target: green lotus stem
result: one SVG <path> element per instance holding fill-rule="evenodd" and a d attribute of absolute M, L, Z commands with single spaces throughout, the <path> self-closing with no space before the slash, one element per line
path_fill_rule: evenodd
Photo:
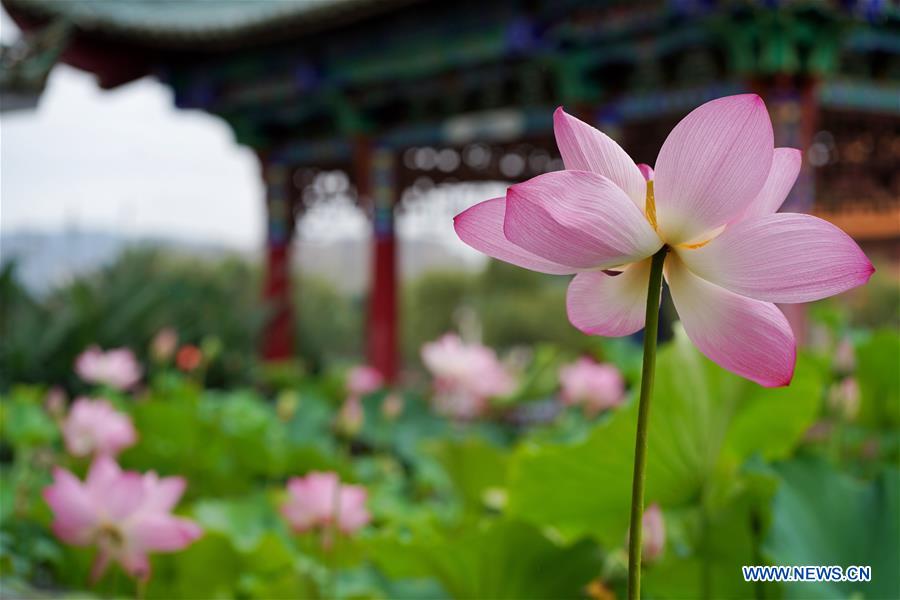
<path fill-rule="evenodd" d="M 668 248 L 665 246 L 653 255 L 649 280 L 644 336 L 643 360 L 635 448 L 629 540 L 628 600 L 636 600 L 640 599 L 641 556 L 642 552 L 642 520 L 644 509 L 644 489 L 649 412 L 655 369 L 661 289 L 664 263 Z"/>

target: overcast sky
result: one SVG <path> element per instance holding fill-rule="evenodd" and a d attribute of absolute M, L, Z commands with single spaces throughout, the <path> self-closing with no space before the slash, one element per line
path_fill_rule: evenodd
<path fill-rule="evenodd" d="M 81 230 L 117 232 L 131 238 L 164 237 L 216 243 L 246 249 L 260 248 L 264 239 L 263 191 L 257 159 L 251 150 L 237 145 L 230 129 L 222 120 L 199 111 L 175 110 L 171 90 L 149 77 L 108 92 L 98 88 L 92 75 L 64 65 L 55 66 L 37 109 L 6 112 L 0 116 L 0 232 Z M 459 241 L 452 228 L 452 215 L 474 202 L 503 194 L 504 184 L 463 184 L 452 188 L 437 188 L 410 206 L 397 224 L 401 237 L 443 241 L 451 251 L 474 260 L 477 254 Z M 331 203 L 307 214 L 299 226 L 302 239 L 312 242 L 369 235 L 370 226 L 363 213 L 348 200 Z M 0 9 L 0 38 L 8 45 L 20 36 L 14 22 Z"/>
<path fill-rule="evenodd" d="M 263 239 L 262 190 L 256 158 L 251 151 L 236 144 L 228 127 L 218 119 L 201 112 L 174 110 L 171 92 L 153 79 L 144 79 L 112 91 L 100 91 L 92 76 L 61 64 L 54 69 L 37 110 L 5 112 L 0 119 L 0 227 L 4 232 L 24 229 L 57 230 L 71 228 L 117 230 L 130 236 L 159 235 L 219 242 L 246 247 L 254 247 Z M 6 44 L 19 36 L 15 26 L 4 12 L 0 32 Z"/>

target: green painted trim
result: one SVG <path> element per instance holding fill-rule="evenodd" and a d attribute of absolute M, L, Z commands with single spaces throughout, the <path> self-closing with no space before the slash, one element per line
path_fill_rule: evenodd
<path fill-rule="evenodd" d="M 894 115 L 900 115 L 900 84 L 884 85 L 864 81 L 844 80 L 839 79 L 823 83 L 818 90 L 818 100 L 821 108 L 846 109 Z"/>

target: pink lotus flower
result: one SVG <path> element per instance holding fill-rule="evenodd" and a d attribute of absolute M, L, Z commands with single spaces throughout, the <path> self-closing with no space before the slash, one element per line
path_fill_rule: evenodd
<path fill-rule="evenodd" d="M 348 372 L 346 386 L 348 394 L 359 397 L 374 393 L 382 388 L 384 384 L 384 379 L 380 371 L 370 366 L 361 365 L 353 368 Z"/>
<path fill-rule="evenodd" d="M 583 405 L 589 416 L 619 405 L 624 401 L 625 385 L 623 377 L 615 366 L 608 364 L 600 364 L 589 358 L 584 357 L 575 362 L 560 369 L 559 376 L 562 388 L 561 397 L 564 404 L 569 405 Z"/>
<path fill-rule="evenodd" d="M 132 352 L 126 348 L 114 349 L 104 352 L 97 346 L 91 346 L 77 358 L 75 366 L 76 373 L 86 382 L 98 384 L 104 384 L 119 390 L 125 390 L 134 386 L 140 379 L 142 375 L 142 369 Z"/>
<path fill-rule="evenodd" d="M 349 396 L 339 410 L 336 421 L 336 425 L 338 430 L 345 435 L 354 436 L 362 429 L 365 419 L 365 412 L 360 397 L 356 396 Z"/>
<path fill-rule="evenodd" d="M 382 402 L 381 407 L 382 415 L 389 420 L 395 420 L 401 415 L 404 409 L 404 397 L 397 393 L 389 393 Z"/>
<path fill-rule="evenodd" d="M 287 486 L 289 498 L 281 507 L 282 514 L 295 532 L 302 533 L 316 529 L 327 530 L 336 525 L 338 530 L 345 534 L 351 534 L 369 523 L 370 515 L 366 508 L 367 492 L 363 486 L 341 484 L 338 475 L 333 472 L 312 472 L 303 477 L 296 477 L 289 480 Z"/>
<path fill-rule="evenodd" d="M 93 400 L 86 398 L 77 398 L 73 404 L 62 426 L 63 437 L 68 452 L 74 456 L 102 455 L 115 456 L 122 450 L 136 444 L 137 434 L 129 416 L 119 412 L 106 400 Z"/>
<path fill-rule="evenodd" d="M 665 530 L 665 526 L 662 512 L 657 504 L 651 504 L 645 511 L 642 518 L 642 529 L 644 533 L 642 543 L 642 558 L 645 563 L 649 563 L 658 559 L 662 554 L 664 550 L 666 537 Z"/>
<path fill-rule="evenodd" d="M 424 364 L 434 377 L 435 397 L 435 406 L 438 412 L 455 418 L 468 419 L 480 416 L 487 408 L 489 398 L 507 395 L 515 390 L 515 381 L 499 361 L 493 349 L 477 344 L 466 344 L 455 334 L 446 334 L 437 340 L 423 345 L 421 355 Z"/>
<path fill-rule="evenodd" d="M 56 421 L 60 422 L 64 418 L 68 401 L 68 397 L 64 389 L 59 386 L 54 386 L 48 390 L 44 400 L 44 406 L 47 413 L 53 417 Z"/>
<path fill-rule="evenodd" d="M 833 385 L 829 393 L 829 407 L 846 420 L 853 420 L 858 416 L 860 408 L 860 387 L 855 377 L 847 376 L 838 384 Z"/>
<path fill-rule="evenodd" d="M 645 508 L 641 521 L 642 525 L 642 546 L 641 559 L 643 563 L 647 564 L 655 562 L 662 556 L 665 546 L 666 534 L 663 514 L 658 504 L 655 503 Z M 628 537 L 626 540 L 626 547 L 628 544 Z"/>
<path fill-rule="evenodd" d="M 506 196 L 475 205 L 455 218 L 455 228 L 462 241 L 495 258 L 548 274 L 576 274 L 568 289 L 567 308 L 570 322 L 585 333 L 608 336 L 626 336 L 643 328 L 651 257 L 666 246 L 665 275 L 685 331 L 700 351 L 723 367 L 767 387 L 786 385 L 792 378 L 796 355 L 794 336 L 784 315 L 773 303 L 801 303 L 827 297 L 865 283 L 875 269 L 851 237 L 829 223 L 810 215 L 777 213 L 800 171 L 800 150 L 773 147 L 773 130 L 765 105 L 757 95 L 749 94 L 716 99 L 695 109 L 674 128 L 660 150 L 655 167 L 636 165 L 620 146 L 604 134 L 558 109 L 554 116 L 555 135 L 567 170 L 544 174 L 509 188 Z"/>
<path fill-rule="evenodd" d="M 91 575 L 93 581 L 99 579 L 111 562 L 118 562 L 129 575 L 141 579 L 150 578 L 149 552 L 173 552 L 183 549 L 201 536 L 202 531 L 196 522 L 169 514 L 185 490 L 185 480 L 179 477 L 159 477 L 154 473 L 123 472 L 112 458 L 101 456 L 94 461 L 83 483 L 68 471 L 61 468 L 53 469 L 54 482 L 42 492 L 54 515 L 52 530 L 61 540 L 74 546 L 96 546 L 98 550 Z"/>
<path fill-rule="evenodd" d="M 175 352 L 178 344 L 178 334 L 174 328 L 166 327 L 157 332 L 151 341 L 150 350 L 151 355 L 156 361 L 161 363 L 169 361 Z"/>
<path fill-rule="evenodd" d="M 853 372 L 856 366 L 855 348 L 850 338 L 844 337 L 838 343 L 834 351 L 833 362 L 833 366 L 835 370 L 841 373 L 849 373 Z"/>

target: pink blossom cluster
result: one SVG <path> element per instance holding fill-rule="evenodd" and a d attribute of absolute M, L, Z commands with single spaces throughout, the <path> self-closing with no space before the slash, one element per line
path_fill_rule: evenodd
<path fill-rule="evenodd" d="M 326 533 L 335 528 L 342 533 L 351 534 L 369 523 L 371 517 L 366 507 L 367 491 L 364 487 L 358 485 L 342 484 L 337 474 L 333 472 L 310 472 L 304 477 L 295 477 L 289 480 L 287 486 L 288 498 L 281 508 L 281 513 L 296 533 L 303 533 L 316 530 Z"/>
<path fill-rule="evenodd" d="M 655 561 L 660 558 L 663 553 L 665 546 L 666 534 L 663 514 L 658 504 L 651 504 L 645 511 L 642 518 L 642 560 L 646 563 L 650 563 Z"/>
<path fill-rule="evenodd" d="M 567 405 L 581 405 L 588 415 L 592 416 L 621 404 L 625 397 L 625 382 L 620 372 L 615 366 L 608 364 L 600 364 L 590 358 L 584 357 L 573 363 L 561 368 L 559 374 L 562 402 Z"/>
<path fill-rule="evenodd" d="M 166 362 L 172 357 L 177 348 L 179 339 L 177 331 L 170 327 L 165 327 L 157 332 L 150 344 L 150 354 L 154 360 L 161 363 Z"/>
<path fill-rule="evenodd" d="M 349 370 L 344 385 L 347 391 L 347 398 L 338 413 L 337 422 L 337 429 L 348 435 L 354 435 L 362 428 L 366 413 L 363 411 L 362 398 L 378 391 L 384 386 L 384 377 L 378 369 L 365 365 L 359 365 Z"/>
<path fill-rule="evenodd" d="M 184 492 L 186 481 L 179 477 L 159 477 L 153 472 L 142 474 L 131 471 L 122 471 L 113 459 L 107 456 L 99 456 L 92 464 L 86 478 L 83 482 L 66 469 L 56 468 L 53 473 L 53 483 L 44 489 L 43 496 L 53 512 L 52 530 L 62 541 L 77 546 L 95 546 L 98 550 L 91 575 L 93 581 L 99 579 L 111 563 L 118 562 L 128 574 L 139 579 L 147 579 L 150 575 L 149 552 L 173 552 L 185 548 L 202 535 L 202 530 L 194 521 L 171 515 L 172 510 Z"/>
<path fill-rule="evenodd" d="M 421 350 L 421 358 L 434 379 L 434 406 L 439 413 L 458 419 L 471 419 L 482 415 L 487 410 L 489 398 L 511 394 L 516 386 L 515 380 L 501 363 L 492 349 L 479 344 L 465 344 L 457 334 L 448 333 L 437 340 L 424 345 Z"/>
<path fill-rule="evenodd" d="M 43 495 L 53 514 L 52 530 L 63 542 L 77 546 L 95 546 L 97 553 L 91 573 L 91 581 L 97 581 L 112 563 L 117 563 L 131 576 L 145 581 L 150 575 L 149 554 L 153 552 L 174 552 L 185 548 L 202 535 L 200 527 L 192 520 L 170 514 L 184 492 L 186 481 L 180 477 L 159 477 L 155 472 L 141 473 L 122 470 L 113 458 L 120 452 L 136 443 L 138 435 L 129 415 L 116 410 L 108 400 L 82 397 L 75 400 L 67 414 L 63 416 L 65 397 L 55 390 L 48 398 L 48 408 L 61 419 L 61 430 L 67 452 L 76 457 L 93 457 L 86 479 L 82 482 L 68 470 L 58 467 L 53 470 L 53 483 L 43 489 Z M 141 378 L 142 370 L 130 349 L 121 348 L 104 352 L 94 345 L 77 358 L 75 370 L 83 380 L 123 390 L 133 387 Z"/>
<path fill-rule="evenodd" d="M 141 379 L 143 372 L 141 367 L 131 350 L 124 348 L 112 349 L 104 352 L 97 346 L 91 346 L 76 358 L 75 370 L 81 379 L 90 383 L 106 385 L 119 390 L 126 390 L 135 386 Z"/>
<path fill-rule="evenodd" d="M 384 378 L 379 370 L 373 367 L 366 365 L 359 365 L 354 367 L 348 372 L 346 380 L 346 389 L 349 396 L 362 397 L 373 393 L 381 389 L 385 383 Z"/>
<path fill-rule="evenodd" d="M 384 386 L 385 381 L 380 371 L 373 367 L 366 365 L 359 365 L 354 367 L 348 372 L 345 383 L 346 391 L 348 395 L 338 414 L 337 425 L 342 432 L 352 435 L 359 431 L 363 425 L 364 419 L 364 412 L 362 404 L 362 398 L 379 390 Z"/>
<path fill-rule="evenodd" d="M 101 399 L 77 398 L 62 424 L 62 434 L 68 452 L 74 456 L 81 457 L 92 455 L 100 455 L 115 456 L 124 449 L 133 446 L 137 440 L 137 433 L 129 416 L 116 410 L 107 400 Z"/>

